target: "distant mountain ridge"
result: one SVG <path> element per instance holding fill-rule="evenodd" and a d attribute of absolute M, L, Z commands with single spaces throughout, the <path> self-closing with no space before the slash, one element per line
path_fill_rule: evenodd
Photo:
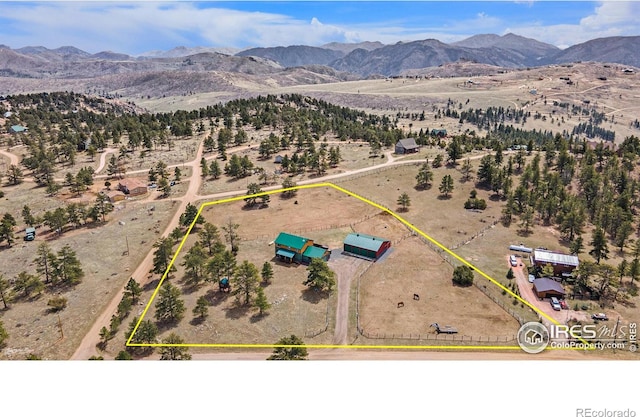
<path fill-rule="evenodd" d="M 15 49 L 0 44 L 0 76 L 36 78 L 59 77 L 67 78 L 80 77 L 95 77 L 104 75 L 151 71 L 226 71 L 250 74 L 267 74 L 294 67 L 306 67 L 305 72 L 326 73 L 320 66 L 330 67 L 332 71 L 354 74 L 360 77 L 381 76 L 392 76 L 460 61 L 510 68 L 519 68 L 579 61 L 605 62 L 640 67 L 640 36 L 600 38 L 588 41 L 563 50 L 551 45 L 532 39 L 509 33 L 502 36 L 491 34 L 475 35 L 461 41 L 448 44 L 434 39 L 429 39 L 385 45 L 379 42 L 343 43 L 333 42 L 320 47 L 300 45 L 248 49 L 240 51 L 232 48 L 188 47 L 177 47 L 167 51 L 152 51 L 136 57 L 116 52 L 107 51 L 91 54 L 72 46 L 50 49 L 40 46 L 31 46 Z"/>

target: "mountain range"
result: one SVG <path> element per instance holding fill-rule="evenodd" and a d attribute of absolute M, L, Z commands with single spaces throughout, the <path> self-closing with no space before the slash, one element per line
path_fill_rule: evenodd
<path fill-rule="evenodd" d="M 152 51 L 136 57 L 109 51 L 91 54 L 71 46 L 50 49 L 39 46 L 14 49 L 0 44 L 0 76 L 27 78 L 87 78 L 116 74 L 149 72 L 184 71 L 194 72 L 221 71 L 255 75 L 274 74 L 293 67 L 303 67 L 307 73 L 330 74 L 341 79 L 400 75 L 423 68 L 436 67 L 449 63 L 463 61 L 509 68 L 531 67 L 582 61 L 605 62 L 640 67 L 640 36 L 599 38 L 575 45 L 563 50 L 543 42 L 509 33 L 502 36 L 491 34 L 476 35 L 461 41 L 448 44 L 434 39 L 429 39 L 385 45 L 379 42 L 345 43 L 331 43 L 319 47 L 300 45 L 244 49 L 198 47 L 194 48 L 178 47 L 168 51 Z"/>

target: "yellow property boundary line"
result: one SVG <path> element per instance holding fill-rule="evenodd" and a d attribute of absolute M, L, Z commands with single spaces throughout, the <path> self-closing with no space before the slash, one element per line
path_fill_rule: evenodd
<path fill-rule="evenodd" d="M 389 209 L 332 183 L 325 182 L 262 192 L 250 195 L 243 195 L 201 204 L 196 216 L 189 227 L 179 246 L 134 328 L 126 343 L 126 347 L 197 347 L 220 348 L 265 348 L 288 347 L 300 347 L 295 345 L 257 344 L 223 344 L 189 343 L 176 344 L 156 343 L 131 343 L 133 338 L 148 311 L 188 237 L 205 207 L 257 197 L 291 191 L 306 189 L 329 187 L 346 194 L 383 211 L 389 214 L 416 233 L 423 237 L 463 264 L 469 267 L 483 277 L 544 317 L 554 324 L 559 324 L 556 320 L 537 308 L 461 257 Z M 306 348 L 345 349 L 392 349 L 427 350 L 431 349 L 450 350 L 521 350 L 520 346 L 490 346 L 478 345 L 474 346 L 458 345 L 409 345 L 405 346 L 393 345 L 305 345 Z M 547 348 L 547 350 L 585 350 L 585 348 Z"/>

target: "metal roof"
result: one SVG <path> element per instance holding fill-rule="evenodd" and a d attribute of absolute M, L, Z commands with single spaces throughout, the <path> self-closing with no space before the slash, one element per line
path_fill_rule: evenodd
<path fill-rule="evenodd" d="M 326 251 L 326 249 L 320 247 L 314 246 L 309 246 L 302 255 L 309 258 L 321 258 L 325 255 Z"/>
<path fill-rule="evenodd" d="M 539 278 L 534 281 L 533 286 L 536 292 L 540 292 L 555 291 L 561 294 L 565 294 L 565 290 L 561 284 L 552 279 L 546 278 Z"/>
<path fill-rule="evenodd" d="M 413 149 L 418 147 L 418 146 L 413 138 L 410 138 L 406 139 L 400 139 L 396 145 L 400 145 L 405 149 Z"/>
<path fill-rule="evenodd" d="M 299 236 L 293 235 L 287 233 L 281 232 L 275 240 L 275 244 L 278 245 L 296 249 L 300 251 L 309 239 L 304 238 Z"/>
<path fill-rule="evenodd" d="M 295 254 L 294 252 L 283 249 L 279 249 L 276 251 L 276 255 L 281 256 L 288 258 L 292 258 L 296 255 Z"/>
<path fill-rule="evenodd" d="M 539 249 L 535 249 L 533 252 L 534 262 L 542 262 L 554 264 L 574 266 L 576 267 L 579 266 L 579 261 L 578 257 L 574 255 L 570 255 L 549 251 Z"/>
<path fill-rule="evenodd" d="M 23 126 L 19 125 L 13 125 L 12 127 L 11 125 L 11 130 L 16 133 L 22 132 L 27 130 L 27 128 Z"/>
<path fill-rule="evenodd" d="M 345 239 L 343 244 L 357 247 L 376 252 L 380 249 L 381 245 L 387 240 L 383 238 L 377 237 L 359 233 L 350 233 Z"/>

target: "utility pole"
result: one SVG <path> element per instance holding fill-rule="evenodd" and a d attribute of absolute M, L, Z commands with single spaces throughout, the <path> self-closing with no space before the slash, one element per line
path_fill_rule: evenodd
<path fill-rule="evenodd" d="M 60 333 L 60 339 L 61 341 L 64 337 L 64 335 L 61 321 L 59 313 L 57 314 L 58 320 L 58 325 Z"/>
<path fill-rule="evenodd" d="M 129 248 L 128 239 L 127 235 L 125 235 L 126 245 L 126 249 L 127 247 L 126 252 L 127 256 L 129 256 Z"/>

